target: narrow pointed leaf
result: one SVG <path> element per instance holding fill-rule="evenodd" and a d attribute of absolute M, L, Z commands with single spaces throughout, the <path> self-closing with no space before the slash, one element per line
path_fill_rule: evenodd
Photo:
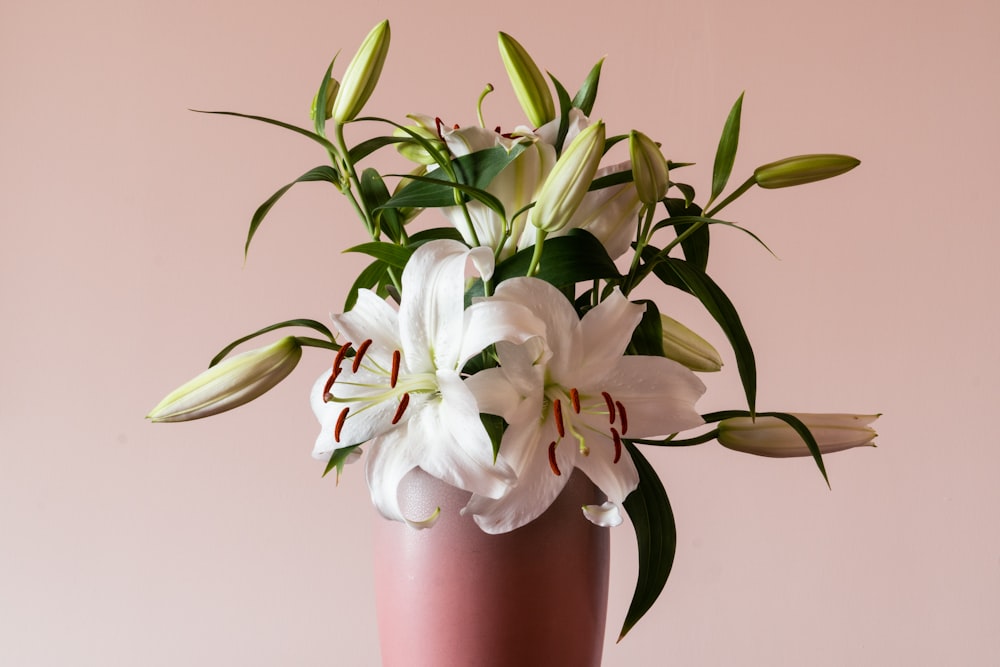
<path fill-rule="evenodd" d="M 388 275 L 389 265 L 380 260 L 376 260 L 361 272 L 348 291 L 343 310 L 345 312 L 350 311 L 356 303 L 359 289 L 372 289 L 382 284 Z"/>
<path fill-rule="evenodd" d="M 407 137 L 384 136 L 381 136 L 363 141 L 349 150 L 349 155 L 352 163 L 356 164 L 369 155 L 379 149 L 388 145 L 409 141 Z"/>
<path fill-rule="evenodd" d="M 310 328 L 319 332 L 326 336 L 330 341 L 335 342 L 335 337 L 327 326 L 315 320 L 309 319 L 293 319 L 270 325 L 234 341 L 222 349 L 210 362 L 209 367 L 213 367 L 229 354 L 231 351 L 241 344 L 258 336 L 281 328 L 292 327 L 303 327 Z"/>
<path fill-rule="evenodd" d="M 399 212 L 393 208 L 380 208 L 384 203 L 390 199 L 390 194 L 383 180 L 376 170 L 370 168 L 363 170 L 360 182 L 359 193 L 369 211 L 373 211 L 376 219 L 376 229 L 384 231 L 393 243 L 399 243 L 403 235 L 402 222 Z"/>
<path fill-rule="evenodd" d="M 562 287 L 585 281 L 600 279 L 621 278 L 618 270 L 601 242 L 588 232 L 581 230 L 573 230 L 568 235 L 546 239 L 544 243 L 544 255 L 536 276 L 558 287 Z M 519 252 L 496 267 L 494 274 L 494 283 L 514 277 L 526 275 L 534 249 L 528 248 Z"/>
<path fill-rule="evenodd" d="M 556 154 L 561 155 L 566 136 L 568 132 L 569 114 L 572 107 L 572 103 L 567 90 L 550 72 L 549 76 L 553 83 L 556 90 L 560 109 L 560 120 L 555 144 Z"/>
<path fill-rule="evenodd" d="M 743 97 L 741 93 L 731 110 L 725 124 L 718 146 L 713 169 L 712 186 L 710 200 L 715 200 L 723 191 L 730 176 L 737 152 L 740 128 L 741 112 Z"/>
<path fill-rule="evenodd" d="M 334 450 L 322 475 L 324 477 L 330 472 L 335 469 L 337 473 L 336 478 L 338 481 L 343 471 L 344 466 L 351 456 L 361 445 L 355 445 L 347 447 L 339 448 Z"/>
<path fill-rule="evenodd" d="M 580 109 L 586 116 L 590 117 L 596 99 L 602 66 L 605 58 L 601 58 L 592 68 L 572 101 L 573 106 Z"/>
<path fill-rule="evenodd" d="M 415 248 L 400 246 L 391 243 L 381 242 L 367 242 L 347 249 L 343 252 L 350 252 L 366 254 L 385 263 L 391 267 L 400 269 L 404 268 Z"/>
<path fill-rule="evenodd" d="M 339 176 L 332 166 L 321 165 L 310 170 L 290 183 L 282 187 L 256 209 L 252 217 L 244 249 L 244 256 L 247 256 L 250 244 L 258 228 L 273 206 L 294 184 L 301 182 L 328 181 L 335 184 L 339 183 Z"/>
<path fill-rule="evenodd" d="M 667 494 L 656 472 L 635 445 L 626 441 L 625 445 L 638 471 L 639 481 L 638 487 L 625 500 L 623 505 L 635 530 L 638 552 L 638 573 L 635 590 L 618 641 L 624 637 L 653 605 L 664 588 L 672 567 L 676 550 L 676 526 Z"/>
<path fill-rule="evenodd" d="M 821 473 L 829 488 L 830 485 L 829 480 L 822 457 L 821 451 L 815 438 L 807 426 L 798 418 L 791 414 L 779 412 L 760 413 L 760 416 L 767 416 L 774 417 L 783 421 L 793 428 L 802 439 L 809 450 Z"/>
<path fill-rule="evenodd" d="M 662 323 L 659 310 L 655 302 L 651 300 L 639 300 L 634 303 L 645 305 L 646 309 L 638 325 L 633 333 L 629 349 L 632 354 L 650 356 L 664 356 Z"/>
<path fill-rule="evenodd" d="M 336 55 L 331 61 L 325 73 L 316 95 L 314 114 L 314 125 L 317 135 L 325 136 L 326 110 L 326 105 L 327 93 L 330 83 L 330 78 L 336 59 Z"/>
<path fill-rule="evenodd" d="M 270 118 L 254 115 L 225 111 L 215 111 L 192 109 L 190 110 L 199 113 L 217 115 L 224 115 L 244 118 L 258 121 L 287 129 L 302 135 L 320 144 L 329 151 L 335 151 L 333 144 L 328 140 L 320 135 L 303 128 Z"/>
<path fill-rule="evenodd" d="M 680 242 L 686 260 L 694 266 L 702 271 L 707 269 L 710 247 L 710 224 L 703 224 L 699 229 L 695 230 L 692 234 Z M 680 200 L 670 198 L 666 202 L 666 207 L 672 218 L 683 216 L 693 216 L 697 218 L 703 211 L 695 204 L 686 205 Z M 690 222 L 681 223 L 676 228 L 676 234 L 679 236 L 699 220 L 695 219 Z"/>

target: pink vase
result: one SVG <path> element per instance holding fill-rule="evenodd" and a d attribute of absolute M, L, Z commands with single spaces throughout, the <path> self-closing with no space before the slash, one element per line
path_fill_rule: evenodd
<path fill-rule="evenodd" d="M 457 514 L 470 495 L 417 470 L 405 479 L 399 493 L 407 516 L 427 516 L 439 505 L 443 513 L 432 528 L 419 531 L 378 516 L 374 532 L 376 599 L 383 667 L 598 667 L 601 663 L 607 606 L 610 544 L 608 530 L 594 526 L 582 515 L 581 506 L 596 502 L 599 493 L 585 476 L 576 471 L 562 494 L 547 512 L 527 526 L 503 535 L 484 534 L 470 517 Z"/>

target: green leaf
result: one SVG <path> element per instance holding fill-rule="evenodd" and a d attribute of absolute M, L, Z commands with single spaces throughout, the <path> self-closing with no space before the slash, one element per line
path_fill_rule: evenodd
<path fill-rule="evenodd" d="M 633 181 L 633 175 L 631 169 L 627 169 L 621 171 L 613 172 L 601 177 L 595 179 L 591 184 L 587 191 L 592 191 L 631 182 Z"/>
<path fill-rule="evenodd" d="M 793 428 L 803 440 L 810 452 L 829 488 L 830 484 L 822 457 L 821 451 L 815 438 L 807 426 L 799 419 L 791 414 L 779 412 L 769 412 L 767 413 L 760 413 L 760 416 L 770 416 L 781 420 Z"/>
<path fill-rule="evenodd" d="M 326 110 L 326 99 L 332 71 L 336 60 L 336 55 L 331 61 L 325 73 L 316 95 L 314 115 L 314 125 L 317 135 L 325 136 Z"/>
<path fill-rule="evenodd" d="M 556 156 L 561 155 L 566 137 L 568 133 L 569 117 L 569 113 L 572 107 L 572 102 L 566 89 L 550 72 L 549 76 L 556 90 L 560 108 L 560 120 L 555 144 Z"/>
<path fill-rule="evenodd" d="M 327 326 L 315 320 L 309 319 L 292 319 L 267 326 L 255 332 L 240 338 L 234 341 L 222 349 L 210 362 L 209 367 L 213 367 L 229 354 L 231 351 L 241 344 L 258 336 L 281 328 L 292 327 L 306 327 L 317 331 L 325 335 L 330 341 L 335 342 L 335 337 Z"/>
<path fill-rule="evenodd" d="M 652 271 L 666 284 L 680 286 L 698 298 L 720 326 L 732 346 L 750 412 L 754 414 L 756 394 L 756 365 L 752 348 L 735 307 L 720 287 L 704 272 L 687 262 L 676 258 L 666 257 Z"/>
<path fill-rule="evenodd" d="M 702 271 L 707 269 L 710 247 L 710 229 L 709 224 L 703 224 L 691 234 L 680 242 L 686 260 L 694 266 Z M 691 216 L 696 219 L 689 222 L 683 222 L 677 225 L 676 234 L 680 236 L 697 222 L 712 222 L 708 220 L 699 220 L 702 210 L 695 204 L 685 205 L 679 200 L 670 198 L 666 202 L 666 207 L 672 218 Z"/>
<path fill-rule="evenodd" d="M 383 206 L 397 208 L 403 207 L 426 208 L 452 206 L 456 204 L 454 189 L 482 200 L 492 200 L 493 206 L 500 205 L 499 201 L 484 190 L 497 174 L 520 154 L 524 149 L 524 145 L 518 144 L 509 152 L 500 145 L 456 158 L 450 164 L 455 173 L 457 183 L 450 180 L 445 170 L 439 169 L 422 176 L 399 174 L 412 181 L 387 201 Z"/>
<path fill-rule="evenodd" d="M 400 243 L 404 235 L 401 217 L 398 211 L 393 208 L 384 209 L 380 208 L 390 197 L 387 187 L 379 174 L 376 170 L 369 168 L 363 171 L 359 184 L 359 193 L 369 211 L 374 211 L 376 222 L 376 229 L 384 231 L 393 243 Z"/>
<path fill-rule="evenodd" d="M 349 150 L 350 161 L 354 164 L 358 164 L 361 160 L 382 147 L 393 144 L 406 142 L 411 140 L 407 137 L 383 136 L 379 136 L 364 141 Z"/>
<path fill-rule="evenodd" d="M 302 135 L 318 143 L 331 152 L 335 152 L 335 148 L 330 141 L 320 135 L 303 128 L 270 118 L 259 116 L 227 111 L 215 111 L 191 109 L 191 111 L 198 113 L 217 115 L 225 115 L 255 120 L 287 129 Z"/>
<path fill-rule="evenodd" d="M 580 109 L 585 116 L 590 116 L 596 99 L 602 66 L 605 58 L 601 58 L 592 68 L 572 101 L 573 106 Z"/>
<path fill-rule="evenodd" d="M 744 94 L 741 93 L 731 110 L 725 124 L 718 146 L 714 164 L 710 202 L 715 200 L 723 191 L 729 179 L 735 159 L 738 146 L 742 103 Z"/>
<path fill-rule="evenodd" d="M 536 276 L 560 288 L 588 280 L 621 278 L 617 268 L 601 242 L 588 232 L 576 228 L 565 236 L 545 239 L 542 259 Z M 494 283 L 514 277 L 526 275 L 534 249 L 526 248 L 498 265 L 494 271 Z"/>
<path fill-rule="evenodd" d="M 388 276 L 389 265 L 380 260 L 376 260 L 362 271 L 352 285 L 348 292 L 343 309 L 344 312 L 350 311 L 356 303 L 359 289 L 372 289 L 381 284 Z"/>
<path fill-rule="evenodd" d="M 353 252 L 366 254 L 383 262 L 391 267 L 400 269 L 404 268 L 414 250 L 412 247 L 406 247 L 384 242 L 368 242 L 348 248 L 343 252 Z"/>
<path fill-rule="evenodd" d="M 304 182 L 325 181 L 339 184 L 339 176 L 331 166 L 321 165 L 310 170 L 290 183 L 285 185 L 259 206 L 252 217 L 244 249 L 244 258 L 246 259 L 250 244 L 258 228 L 273 206 L 295 183 Z"/>
<path fill-rule="evenodd" d="M 660 312 L 656 303 L 651 300 L 639 300 L 634 303 L 642 304 L 646 307 L 641 320 L 633 333 L 629 349 L 635 354 L 650 356 L 664 356 L 662 324 L 660 317 Z"/>
<path fill-rule="evenodd" d="M 623 639 L 655 602 L 664 588 L 672 567 L 676 550 L 676 527 L 670 503 L 664 488 L 654 469 L 635 446 L 626 441 L 625 446 L 632 458 L 639 475 L 639 486 L 625 500 L 623 505 L 635 529 L 638 551 L 638 574 L 635 590 L 618 641 Z"/>
<path fill-rule="evenodd" d="M 433 228 L 417 232 L 409 236 L 409 245 L 413 247 L 431 240 L 448 239 L 464 242 L 463 238 L 458 230 L 452 227 L 444 227 L 440 228 Z"/>
<path fill-rule="evenodd" d="M 361 444 L 340 448 L 334 450 L 322 475 L 324 477 L 332 470 L 336 469 L 336 479 L 338 483 L 344 467 L 353 452 L 361 446 Z"/>
<path fill-rule="evenodd" d="M 482 413 L 480 417 L 486 431 L 490 438 L 492 445 L 494 462 L 496 462 L 499 452 L 501 443 L 507 424 L 503 418 L 495 415 Z"/>

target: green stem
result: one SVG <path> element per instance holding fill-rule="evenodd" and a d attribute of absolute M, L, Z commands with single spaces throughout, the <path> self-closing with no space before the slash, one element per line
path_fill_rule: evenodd
<path fill-rule="evenodd" d="M 756 179 L 752 176 L 732 193 L 716 206 L 709 211 L 704 213 L 704 216 L 711 218 L 716 213 L 735 200 L 756 184 Z"/>
<path fill-rule="evenodd" d="M 537 227 L 536 234 L 536 239 L 532 257 L 526 275 L 530 277 L 536 274 L 538 269 L 542 253 L 543 244 L 547 234 L 543 229 Z"/>

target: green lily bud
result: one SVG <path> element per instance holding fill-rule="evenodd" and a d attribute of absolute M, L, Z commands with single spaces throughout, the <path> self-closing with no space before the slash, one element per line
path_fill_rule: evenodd
<path fill-rule="evenodd" d="M 301 356 L 301 345 L 295 337 L 286 337 L 269 346 L 245 352 L 218 363 L 166 396 L 146 417 L 154 422 L 172 422 L 193 420 L 217 414 L 247 403 L 263 394 L 284 379 L 296 366 Z"/>
<path fill-rule="evenodd" d="M 811 455 L 805 443 L 795 430 L 785 422 L 775 417 L 739 417 L 721 420 L 718 425 L 719 433 L 717 439 L 724 447 L 741 452 L 770 457 L 795 457 Z M 804 414 L 793 414 L 808 427 L 823 454 L 864 446 L 874 446 L 875 430 L 869 426 L 880 415 L 828 414 Z"/>
<path fill-rule="evenodd" d="M 371 95 L 377 83 L 385 61 L 390 41 L 390 29 L 388 19 L 373 28 L 346 69 L 332 109 L 332 118 L 339 123 L 349 122 L 357 116 Z"/>
<path fill-rule="evenodd" d="M 437 163 L 424 146 L 419 143 L 406 131 L 397 127 L 393 132 L 394 137 L 405 139 L 406 141 L 396 144 L 397 151 L 404 157 L 418 164 L 427 165 Z M 407 129 L 426 139 L 446 155 L 447 151 L 444 142 L 439 138 L 434 120 L 426 116 L 414 114 L 407 116 L 416 121 L 416 125 L 408 125 Z"/>
<path fill-rule="evenodd" d="M 794 186 L 830 178 L 845 173 L 860 164 L 860 160 L 850 156 L 833 154 L 811 154 L 787 158 L 760 166 L 754 172 L 754 179 L 759 187 L 771 189 Z"/>
<path fill-rule="evenodd" d="M 542 185 L 534 207 L 530 213 L 531 222 L 537 227 L 547 233 L 558 231 L 570 221 L 586 194 L 593 180 L 604 152 L 605 134 L 605 125 L 601 120 L 581 131 L 574 139 L 558 159 Z"/>
<path fill-rule="evenodd" d="M 669 176 L 667 162 L 658 145 L 643 133 L 633 130 L 629 136 L 629 153 L 634 183 L 640 199 L 644 204 L 654 205 L 665 197 L 669 184 Z"/>
<path fill-rule="evenodd" d="M 338 81 L 334 78 L 330 78 L 326 88 L 325 115 L 326 120 L 332 118 L 332 112 L 335 98 L 340 85 Z M 310 115 L 310 119 L 315 120 L 316 116 L 318 91 L 314 96 L 311 104 Z"/>
<path fill-rule="evenodd" d="M 515 39 L 500 31 L 497 38 L 502 59 L 518 100 L 533 126 L 538 128 L 556 117 L 554 102 L 546 81 L 542 74 L 528 53 Z"/>
<path fill-rule="evenodd" d="M 715 372 L 721 370 L 723 363 L 721 357 L 715 348 L 703 338 L 679 322 L 661 313 L 662 336 L 664 353 L 667 358 L 674 360 L 693 371 L 708 372 Z"/>

